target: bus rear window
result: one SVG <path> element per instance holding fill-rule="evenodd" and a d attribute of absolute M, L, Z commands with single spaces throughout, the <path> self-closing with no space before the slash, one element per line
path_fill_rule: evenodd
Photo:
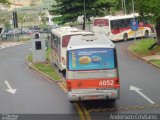
<path fill-rule="evenodd" d="M 108 20 L 106 19 L 95 19 L 94 22 L 94 26 L 100 26 L 100 27 L 104 26 L 108 26 L 109 24 L 108 25 Z"/>
<path fill-rule="evenodd" d="M 68 69 L 71 70 L 95 70 L 108 69 L 112 69 L 116 67 L 115 58 L 116 60 L 115 55 L 115 50 L 112 48 L 89 48 L 85 49 L 81 49 L 73 50 L 68 51 L 68 58 L 67 56 L 68 62 Z"/>
<path fill-rule="evenodd" d="M 71 37 L 70 35 L 67 35 L 63 37 L 62 43 L 62 47 L 67 47 Z"/>

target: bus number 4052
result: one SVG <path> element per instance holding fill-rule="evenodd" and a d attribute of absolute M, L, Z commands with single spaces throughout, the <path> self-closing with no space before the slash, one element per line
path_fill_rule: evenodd
<path fill-rule="evenodd" d="M 102 86 L 113 86 L 114 84 L 114 80 L 101 80 L 100 82 L 99 80 L 99 85 Z"/>

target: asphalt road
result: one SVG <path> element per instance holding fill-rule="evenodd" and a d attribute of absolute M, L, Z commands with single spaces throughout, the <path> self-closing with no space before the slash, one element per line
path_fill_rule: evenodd
<path fill-rule="evenodd" d="M 73 116 L 73 118 L 69 120 L 74 120 L 74 118 L 76 118 L 75 120 L 79 120 L 79 116 L 77 113 L 75 106 L 69 103 L 67 100 L 66 94 L 64 92 L 55 82 L 55 84 L 40 75 L 36 72 L 28 68 L 25 61 L 25 57 L 29 52 L 30 46 L 29 44 L 27 45 L 23 45 L 2 49 L 0 51 L 0 113 L 6 113 L 27 114 L 52 114 L 55 118 L 54 114 L 58 117 L 64 116 L 66 120 Z M 12 94 L 6 91 L 8 88 L 6 84 L 5 83 L 7 80 L 12 89 L 17 89 L 16 93 Z"/>
<path fill-rule="evenodd" d="M 0 50 L 0 113 L 9 113 L 42 114 L 59 114 L 60 116 L 64 115 L 72 115 L 70 119 L 72 120 L 75 119 L 77 120 L 81 118 L 77 114 L 77 110 L 74 105 L 70 104 L 67 100 L 66 95 L 62 89 L 58 85 L 47 80 L 46 79 L 27 67 L 24 59 L 26 55 L 29 51 L 30 45 L 23 45 Z M 160 93 L 159 95 L 160 87 L 160 70 L 149 64 L 143 61 L 138 59 L 131 55 L 126 51 L 127 46 L 134 41 L 129 41 L 127 42 L 120 42 L 116 43 L 117 47 L 118 57 L 119 69 L 121 88 L 120 95 L 120 99 L 115 101 L 95 101 L 83 102 L 81 103 L 83 107 L 89 114 L 92 120 L 103 120 L 108 118 L 107 114 L 110 113 L 131 113 L 160 113 Z M 14 94 L 4 91 L 8 89 L 4 81 L 8 81 L 12 88 L 17 89 L 17 92 Z M 130 86 L 134 86 L 142 89 L 140 94 L 135 91 L 130 91 Z M 67 119 L 67 116 L 64 117 Z M 144 98 L 147 97 L 148 99 Z"/>
<path fill-rule="evenodd" d="M 83 104 L 87 110 L 90 114 L 92 120 L 102 120 L 106 119 L 110 117 L 111 116 L 106 114 L 110 114 L 137 114 L 141 114 L 139 113 L 146 114 L 151 114 L 160 113 L 160 92 L 159 94 L 160 89 L 159 84 L 160 86 L 160 70 L 149 64 L 139 59 L 128 53 L 126 49 L 127 49 L 128 45 L 132 43 L 134 41 L 128 41 L 126 42 L 121 42 L 115 43 L 117 46 L 118 59 L 119 67 L 120 82 L 121 84 L 120 99 L 115 101 L 116 102 L 110 101 L 105 101 L 87 102 L 83 102 Z M 134 86 L 140 88 L 141 93 L 155 103 L 155 104 L 150 103 L 148 100 L 141 95 L 134 91 L 130 91 L 130 86 Z"/>

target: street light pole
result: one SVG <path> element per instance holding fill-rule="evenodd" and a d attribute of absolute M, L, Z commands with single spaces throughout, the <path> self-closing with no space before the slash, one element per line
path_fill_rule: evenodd
<path fill-rule="evenodd" d="M 84 11 L 84 31 L 86 28 L 86 11 L 85 0 L 83 1 Z"/>
<path fill-rule="evenodd" d="M 126 14 L 126 1 L 124 0 L 124 6 L 125 16 Z"/>
<path fill-rule="evenodd" d="M 134 4 L 134 0 L 132 0 L 132 5 L 133 15 L 135 19 L 135 15 Z"/>
<path fill-rule="evenodd" d="M 132 0 L 132 8 L 133 12 L 132 10 L 133 14 L 133 18 L 135 21 L 135 13 L 134 4 L 134 0 Z M 133 32 L 135 32 L 134 35 L 135 35 L 134 38 L 134 43 L 136 40 L 136 31 Z"/>
<path fill-rule="evenodd" d="M 123 1 L 125 0 L 122 0 L 122 12 L 124 12 L 124 6 Z"/>

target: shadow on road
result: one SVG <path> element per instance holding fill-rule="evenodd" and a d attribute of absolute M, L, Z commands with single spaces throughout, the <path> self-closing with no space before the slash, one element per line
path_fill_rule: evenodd
<path fill-rule="evenodd" d="M 111 100 L 97 100 L 95 101 L 85 101 L 81 102 L 86 108 L 88 110 L 92 109 L 96 109 L 103 108 L 101 109 L 107 108 L 111 108 L 109 109 L 116 108 L 117 107 L 116 102 L 117 101 Z"/>

